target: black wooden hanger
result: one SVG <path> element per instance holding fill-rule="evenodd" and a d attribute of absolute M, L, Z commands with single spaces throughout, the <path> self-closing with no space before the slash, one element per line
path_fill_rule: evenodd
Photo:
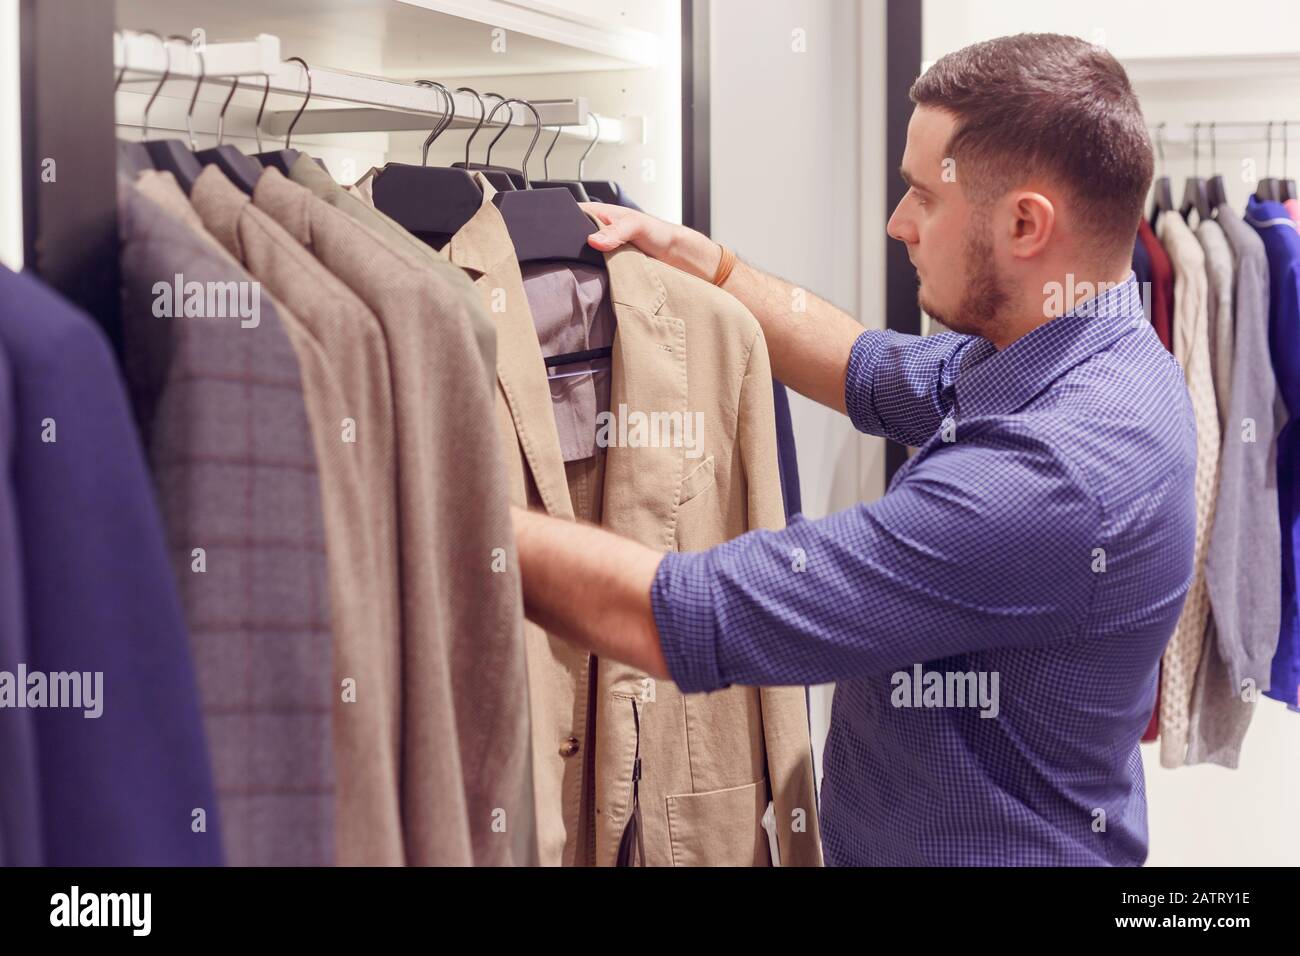
<path fill-rule="evenodd" d="M 170 46 L 164 41 L 166 60 L 162 77 L 146 104 L 142 119 L 143 145 L 155 170 L 171 172 L 187 195 L 201 171 L 201 166 L 190 148 L 177 139 L 148 140 L 148 115 L 151 107 L 170 76 Z M 191 99 L 190 108 L 191 112 L 203 79 L 202 69 Z M 168 40 L 176 39 L 189 43 L 186 37 L 167 37 Z M 200 58 L 202 65 L 202 52 L 196 51 Z"/>
<path fill-rule="evenodd" d="M 1163 121 L 1157 125 L 1157 150 L 1162 174 L 1153 183 L 1154 203 L 1151 219 L 1153 229 L 1160 213 L 1173 211 L 1175 207 L 1172 197 L 1172 190 L 1169 177 L 1163 174 L 1164 164 L 1164 130 L 1166 125 Z"/>
<path fill-rule="evenodd" d="M 224 136 L 224 116 L 234 94 L 239 87 L 239 79 L 235 77 L 220 112 L 218 122 L 217 145 L 213 148 L 197 151 L 196 157 L 203 166 L 215 165 L 224 173 L 226 177 L 246 194 L 251 196 L 263 169 L 262 165 L 233 146 L 222 144 Z M 260 130 L 258 140 L 260 150 Z"/>
<path fill-rule="evenodd" d="M 1279 183 L 1279 199 L 1283 201 L 1292 200 L 1297 198 L 1296 180 L 1287 177 L 1288 157 L 1288 129 L 1289 121 L 1283 121 L 1283 176 Z"/>
<path fill-rule="evenodd" d="M 1211 121 L 1209 125 L 1209 131 L 1211 151 L 1211 175 L 1207 183 L 1207 194 L 1210 205 L 1216 210 L 1221 206 L 1227 203 L 1226 189 L 1222 175 L 1217 172 L 1217 154 L 1215 130 L 1215 122 Z"/>
<path fill-rule="evenodd" d="M 1199 175 L 1199 147 L 1200 123 L 1196 121 L 1193 125 L 1193 175 L 1186 179 L 1183 198 L 1179 211 L 1184 220 L 1189 220 L 1191 212 L 1195 210 L 1202 222 L 1212 218 L 1212 209 L 1209 199 L 1207 181 Z"/>
<path fill-rule="evenodd" d="M 534 189 L 526 174 L 527 164 L 541 131 L 540 115 L 530 102 L 516 99 L 504 101 L 502 106 L 515 101 L 532 112 L 535 120 L 534 133 L 523 160 L 524 190 L 498 192 L 492 200 L 500 210 L 520 263 L 540 261 L 569 261 L 604 266 L 604 256 L 588 244 L 587 237 L 597 231 L 597 227 L 578 205 L 571 193 L 563 188 Z"/>
<path fill-rule="evenodd" d="M 434 84 L 444 98 L 445 106 L 443 115 L 425 142 L 421 165 L 389 163 L 375 174 L 372 185 L 372 196 L 376 207 L 408 230 L 431 244 L 441 244 L 461 229 L 483 204 L 483 194 L 472 174 L 463 168 L 446 168 L 427 165 L 429 147 L 437 136 L 450 124 L 454 110 L 454 98 L 442 84 Z"/>
<path fill-rule="evenodd" d="M 1266 176 L 1259 180 L 1255 194 L 1256 201 L 1278 201 L 1280 197 L 1280 181 L 1267 173 L 1271 173 L 1271 153 L 1273 138 L 1273 121 L 1268 121 L 1267 128 Z"/>
<path fill-rule="evenodd" d="M 252 158 L 264 166 L 273 166 L 286 176 L 290 175 L 293 166 L 300 154 L 297 150 L 290 148 L 291 137 L 294 127 L 309 103 L 312 93 L 312 80 L 310 68 L 304 59 L 295 56 L 288 58 L 287 62 L 297 62 L 302 65 L 306 73 L 307 88 L 305 97 L 286 132 L 284 149 L 260 152 Z M 266 80 L 266 85 L 256 121 L 259 130 L 270 86 L 270 76 Z"/>
<path fill-rule="evenodd" d="M 549 155 L 554 148 L 560 136 L 562 127 L 556 126 L 555 135 L 543 157 L 544 179 L 539 185 L 566 188 L 573 196 L 576 202 L 590 202 L 590 197 L 582 183 L 576 180 L 552 180 L 549 176 Z"/>
<path fill-rule="evenodd" d="M 499 94 L 488 92 L 481 95 L 476 91 L 467 87 L 460 87 L 456 92 L 469 92 L 478 100 L 480 107 L 480 117 L 474 129 L 469 135 L 466 142 L 466 157 L 464 163 L 452 163 L 453 167 L 481 171 L 485 177 L 497 190 L 511 191 L 523 187 L 522 179 L 517 178 L 518 172 L 490 165 L 491 147 L 511 124 L 508 119 L 501 131 L 488 147 L 487 154 L 488 163 L 482 164 L 470 162 L 470 145 L 485 122 L 490 122 L 491 116 L 486 114 L 483 96 L 490 96 L 500 100 L 491 115 L 495 114 L 502 104 L 506 103 L 506 99 Z M 513 120 L 513 109 L 510 109 L 510 119 Z"/>

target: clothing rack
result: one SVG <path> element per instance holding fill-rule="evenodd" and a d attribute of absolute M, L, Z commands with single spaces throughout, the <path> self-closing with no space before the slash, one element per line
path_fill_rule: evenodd
<path fill-rule="evenodd" d="M 266 91 L 298 99 L 291 109 L 268 109 L 259 127 L 270 136 L 283 136 L 292 125 L 295 134 L 428 131 L 445 112 L 446 100 L 438 90 L 404 81 L 349 72 L 311 64 L 306 71 L 299 63 L 283 61 L 279 37 L 263 33 L 250 40 L 196 44 L 176 37 L 163 41 L 153 33 L 125 31 L 114 35 L 114 69 L 123 73 L 122 90 L 151 90 L 165 73 L 171 80 L 196 81 L 202 77 L 197 101 L 221 104 L 235 79 L 248 80 L 240 84 L 239 94 L 254 105 Z M 561 127 L 561 133 L 590 140 L 592 136 L 586 97 L 532 100 L 544 127 Z M 454 113 L 449 129 L 474 128 L 480 120 L 480 105 L 471 93 L 453 93 Z M 628 125 L 620 118 L 599 116 L 597 142 L 613 144 L 624 143 Z M 505 109 L 498 112 L 491 125 L 532 128 L 534 119 L 529 111 Z M 193 81 L 173 88 L 171 95 L 188 99 L 194 92 Z M 319 99 L 353 105 L 344 108 L 310 109 Z M 310 89 L 308 108 L 294 121 Z M 490 98 L 485 104 L 489 113 L 495 104 Z"/>
<path fill-rule="evenodd" d="M 1200 149 L 1209 149 L 1212 124 L 1215 145 L 1254 144 L 1269 141 L 1268 126 L 1273 126 L 1272 139 L 1279 142 L 1292 139 L 1300 140 L 1300 120 L 1279 119 L 1275 120 L 1179 121 L 1148 124 L 1148 130 L 1154 135 L 1159 133 L 1164 145 L 1195 145 L 1198 125 Z M 1171 127 L 1181 127 L 1178 132 L 1170 134 Z M 1228 129 L 1226 136 L 1221 132 Z"/>

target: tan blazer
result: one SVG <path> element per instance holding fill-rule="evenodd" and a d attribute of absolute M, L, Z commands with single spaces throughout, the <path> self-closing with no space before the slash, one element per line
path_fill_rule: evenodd
<path fill-rule="evenodd" d="M 189 198 L 208 231 L 290 311 L 280 313 L 298 356 L 308 414 L 318 459 L 330 581 L 335 676 L 334 733 L 337 783 L 336 860 L 341 865 L 400 865 L 405 862 L 400 792 L 401 744 L 399 631 L 394 488 L 392 392 L 382 328 L 364 304 L 292 237 L 258 208 L 213 165 L 197 178 Z M 355 442 L 345 442 L 345 419 L 355 422 Z M 356 691 L 345 699 L 343 681 Z"/>
<path fill-rule="evenodd" d="M 710 694 L 683 695 L 670 681 L 653 681 L 631 667 L 600 660 L 530 624 L 527 631 L 538 835 L 543 864 L 612 865 L 630 813 L 638 717 L 642 775 L 640 791 L 646 858 L 650 865 L 769 865 L 769 842 L 760 821 L 770 799 L 774 801 L 781 861 L 783 865 L 821 865 L 805 692 L 802 688 L 731 688 Z M 694 459 L 684 447 L 608 447 L 600 512 L 605 527 L 658 549 L 704 549 L 753 528 L 783 526 L 768 356 L 757 322 L 734 298 L 627 247 L 605 257 L 617 325 L 612 366 L 611 410 L 704 414 L 703 449 Z M 509 471 L 512 500 L 572 520 L 584 478 L 562 462 L 545 369 L 514 252 L 488 182 L 479 176 L 485 199 L 479 211 L 442 251 L 473 276 L 498 324 L 498 419 Z"/>
<path fill-rule="evenodd" d="M 314 159 L 303 153 L 292 166 L 290 180 L 312 191 L 314 195 L 368 228 L 391 248 L 409 253 L 427 264 L 441 282 L 470 304 L 465 313 L 480 353 L 490 389 L 494 386 L 496 375 L 496 356 L 495 325 L 481 307 L 476 289 L 460 270 L 454 268 L 434 250 L 374 207 L 372 203 L 340 186 Z"/>
<path fill-rule="evenodd" d="M 402 805 L 407 861 L 413 865 L 524 864 L 535 862 L 529 715 L 520 582 L 500 444 L 491 430 L 494 394 L 478 372 L 482 362 L 472 326 L 482 309 L 439 278 L 426 257 L 390 245 L 365 226 L 268 168 L 255 186 L 253 202 L 305 246 L 377 316 L 384 335 L 393 390 L 401 593 Z"/>

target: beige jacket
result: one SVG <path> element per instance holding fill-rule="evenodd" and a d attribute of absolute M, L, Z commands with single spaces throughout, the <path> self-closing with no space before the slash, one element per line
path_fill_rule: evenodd
<path fill-rule="evenodd" d="M 330 584 L 336 683 L 334 714 L 335 765 L 337 778 L 336 861 L 341 865 L 400 865 L 406 861 L 402 834 L 399 622 L 395 524 L 392 390 L 382 329 L 365 304 L 214 167 L 209 165 L 198 178 L 189 197 L 208 231 L 291 311 L 280 313 L 298 356 L 308 414 L 318 458 Z M 355 441 L 347 441 L 345 420 L 355 424 Z"/>
<path fill-rule="evenodd" d="M 306 247 L 378 317 L 386 341 L 394 404 L 401 597 L 402 803 L 407 862 L 416 865 L 535 863 L 529 718 L 521 592 L 500 445 L 486 424 L 493 419 L 493 393 L 475 371 L 481 362 L 473 332 L 472 309 L 454 287 L 440 280 L 426 259 L 390 247 L 373 232 L 269 168 L 256 185 L 252 201 Z"/>
<path fill-rule="evenodd" d="M 484 204 L 442 251 L 473 277 L 498 325 L 498 424 L 505 447 L 512 500 L 567 518 L 596 516 L 605 527 L 658 549 L 701 550 L 752 529 L 783 526 L 769 368 L 762 332 L 753 318 L 733 297 L 626 247 L 605 257 L 617 325 L 612 368 L 611 410 L 704 414 L 703 451 L 690 459 L 683 447 L 609 447 L 604 457 L 565 465 L 561 456 L 546 374 L 514 251 L 488 182 L 480 175 Z M 802 688 L 731 688 L 711 694 L 684 695 L 669 681 L 653 681 L 630 666 L 602 661 L 530 624 L 526 627 L 539 845 L 543 864 L 612 865 L 631 810 L 633 764 L 639 736 L 642 773 L 640 791 L 646 858 L 649 865 L 767 865 L 772 861 L 761 817 L 773 799 L 783 865 L 821 865 L 805 692 Z M 591 492 L 603 484 L 602 500 L 591 501 Z"/>
<path fill-rule="evenodd" d="M 1204 571 L 1206 550 L 1214 514 L 1220 444 L 1219 417 L 1211 366 L 1207 303 L 1207 279 L 1204 253 L 1193 232 L 1176 212 L 1162 214 L 1157 222 L 1157 233 L 1171 260 L 1175 275 L 1174 353 L 1183 368 L 1193 408 L 1197 432 L 1195 574 L 1174 632 L 1164 653 L 1160 687 L 1159 716 L 1162 766 L 1177 767 L 1186 764 L 1190 730 L 1190 709 L 1197 671 L 1202 656 L 1210 610 Z"/>

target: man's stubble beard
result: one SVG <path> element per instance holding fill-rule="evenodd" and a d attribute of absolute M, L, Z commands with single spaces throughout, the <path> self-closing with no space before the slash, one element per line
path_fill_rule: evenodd
<path fill-rule="evenodd" d="M 918 289 L 918 304 L 927 314 L 950 330 L 964 334 L 981 335 L 996 326 L 1009 299 L 1005 286 L 993 263 L 992 247 L 987 218 L 983 218 L 968 234 L 965 250 L 967 273 L 964 298 L 952 309 L 942 313 L 927 303 L 923 289 Z"/>

